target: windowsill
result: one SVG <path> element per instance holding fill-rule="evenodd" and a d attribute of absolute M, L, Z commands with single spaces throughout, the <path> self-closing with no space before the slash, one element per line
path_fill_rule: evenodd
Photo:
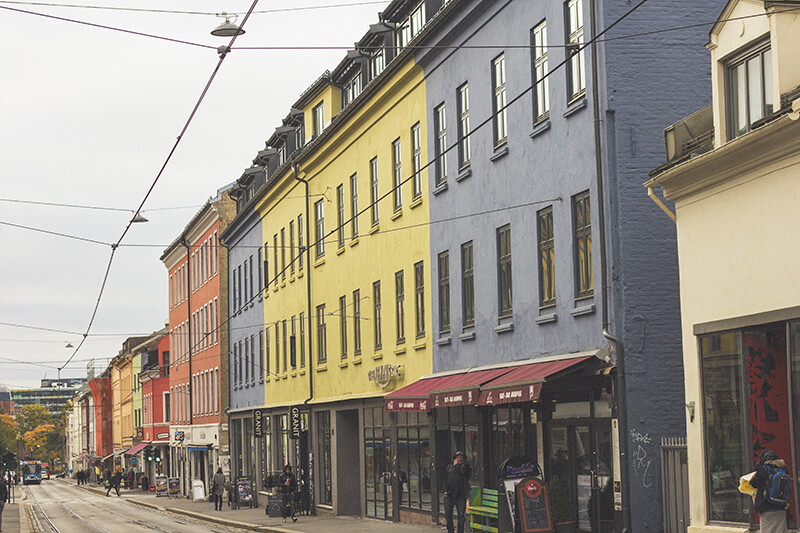
<path fill-rule="evenodd" d="M 259 379 L 259 383 L 262 384 L 266 381 L 265 380 L 263 377 Z"/>
<path fill-rule="evenodd" d="M 462 341 L 470 341 L 475 339 L 476 337 L 476 332 L 473 330 L 469 331 L 466 331 L 459 335 L 459 340 Z"/>
<path fill-rule="evenodd" d="M 360 365 L 362 362 L 360 355 L 354 355 L 354 359 L 353 357 L 352 363 L 355 367 L 355 365 Z"/>
<path fill-rule="evenodd" d="M 326 363 L 322 363 L 318 365 L 315 369 L 315 371 L 319 373 L 322 372 L 326 372 L 327 370 L 327 361 Z"/>
<path fill-rule="evenodd" d="M 292 370 L 290 373 L 290 376 L 293 378 L 297 377 L 297 372 L 296 370 Z"/>
<path fill-rule="evenodd" d="M 383 356 L 382 351 L 377 351 L 372 355 L 372 359 L 375 360 L 379 360 L 383 358 Z M 376 350 L 381 350 L 381 348 L 380 348 Z"/>
<path fill-rule="evenodd" d="M 443 346 L 450 345 L 451 343 L 451 337 L 452 336 L 449 335 L 438 338 L 435 343 L 439 346 Z"/>
<path fill-rule="evenodd" d="M 303 277 L 304 275 L 304 270 L 303 268 L 299 268 L 298 270 L 297 277 L 298 279 Z"/>
<path fill-rule="evenodd" d="M 349 246 L 353 247 L 354 246 L 358 245 L 359 241 L 359 237 L 357 236 L 356 236 L 350 239 Z"/>
<path fill-rule="evenodd" d="M 281 375 L 281 379 L 286 380 L 287 380 L 289 376 L 288 373 L 285 372 Z"/>
<path fill-rule="evenodd" d="M 396 356 L 400 356 L 405 354 L 406 352 L 406 347 L 404 346 L 400 346 L 394 350 L 394 355 Z"/>
<path fill-rule="evenodd" d="M 551 126 L 551 123 L 549 119 L 549 115 L 545 116 L 547 117 L 541 119 L 539 122 L 535 123 L 532 132 L 530 133 L 530 137 L 533 138 L 549 130 Z"/>
<path fill-rule="evenodd" d="M 421 194 L 420 196 L 415 199 L 410 203 L 409 208 L 413 209 L 421 205 L 423 201 L 423 198 Z"/>
<path fill-rule="evenodd" d="M 444 181 L 436 186 L 432 191 L 433 196 L 434 195 L 438 195 L 448 190 L 448 185 L 446 181 Z"/>
<path fill-rule="evenodd" d="M 271 381 L 271 378 L 269 377 L 267 377 L 263 380 L 268 383 L 269 382 Z"/>
<path fill-rule="evenodd" d="M 536 318 L 535 321 L 538 324 L 543 325 L 541 324 L 553 323 L 557 322 L 557 314 L 554 312 L 551 313 L 543 314 Z"/>
<path fill-rule="evenodd" d="M 280 288 L 285 288 L 287 283 L 285 279 L 285 277 L 281 282 Z"/>
<path fill-rule="evenodd" d="M 420 350 L 425 349 L 427 345 L 426 340 L 423 338 L 417 342 L 413 345 L 413 349 L 416 351 Z"/>
<path fill-rule="evenodd" d="M 378 222 L 372 225 L 368 233 L 371 234 L 373 234 L 379 231 L 380 229 L 380 223 Z"/>
<path fill-rule="evenodd" d="M 394 212 L 390 218 L 391 221 L 395 220 L 399 218 L 403 215 L 403 211 L 402 208 L 398 208 L 398 209 L 394 211 Z"/>
<path fill-rule="evenodd" d="M 295 275 L 292 274 L 289 279 L 289 283 L 294 283 L 295 279 Z"/>
<path fill-rule="evenodd" d="M 507 322 L 498 325 L 494 329 L 497 334 L 502 334 L 510 332 L 513 332 L 514 328 L 514 323 L 512 322 Z"/>
<path fill-rule="evenodd" d="M 341 255 L 346 249 L 344 245 L 342 244 L 337 248 L 336 255 Z"/>
<path fill-rule="evenodd" d="M 325 257 L 323 256 L 321 257 L 316 259 L 314 263 L 314 268 L 317 268 L 325 264 Z"/>
<path fill-rule="evenodd" d="M 575 308 L 570 312 L 571 316 L 576 317 L 594 314 L 596 309 L 594 304 L 587 304 L 589 305 L 580 306 Z"/>
<path fill-rule="evenodd" d="M 263 296 L 260 294 L 258 298 L 258 301 L 261 302 L 263 301 Z"/>
<path fill-rule="evenodd" d="M 298 372 L 298 376 L 302 376 L 306 375 L 306 371 L 305 369 L 302 369 Z"/>
<path fill-rule="evenodd" d="M 492 156 L 490 156 L 490 161 L 495 162 L 507 155 L 509 152 L 506 140 L 502 145 L 495 147 L 494 152 Z"/>
<path fill-rule="evenodd" d="M 468 165 L 467 167 L 463 168 L 455 178 L 455 182 L 459 182 L 468 178 L 472 175 L 471 169 Z"/>
<path fill-rule="evenodd" d="M 568 117 L 587 107 L 587 102 L 584 91 L 579 95 L 574 98 L 568 104 L 568 108 L 563 112 L 563 117 Z"/>
<path fill-rule="evenodd" d="M 348 367 L 349 364 L 348 361 L 344 360 L 338 364 L 338 367 L 341 369 Z"/>

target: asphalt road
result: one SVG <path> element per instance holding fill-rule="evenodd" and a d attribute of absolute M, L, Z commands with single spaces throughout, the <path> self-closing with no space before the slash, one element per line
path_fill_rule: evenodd
<path fill-rule="evenodd" d="M 167 512 L 136 506 L 127 502 L 124 493 L 122 497 L 117 497 L 112 489 L 112 496 L 108 497 L 80 489 L 74 486 L 52 481 L 43 481 L 41 485 L 30 485 L 26 487 L 28 494 L 25 502 L 28 508 L 20 518 L 29 522 L 28 527 L 32 533 L 129 533 L 142 532 L 165 533 L 230 533 L 242 530 L 195 520 L 189 517 L 174 515 Z"/>

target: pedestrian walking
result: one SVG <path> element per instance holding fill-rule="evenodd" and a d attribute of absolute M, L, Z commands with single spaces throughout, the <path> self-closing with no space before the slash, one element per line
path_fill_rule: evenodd
<path fill-rule="evenodd" d="M 116 471 L 110 478 L 109 482 L 107 486 L 107 491 L 106 496 L 110 496 L 110 492 L 113 487 L 118 497 L 120 497 L 120 487 L 122 476 L 121 471 Z"/>
<path fill-rule="evenodd" d="M 224 487 L 226 480 L 221 467 L 218 467 L 218 469 L 212 480 L 211 492 L 215 505 L 215 510 L 222 511 Z"/>
<path fill-rule="evenodd" d="M 282 492 L 282 515 L 284 523 L 287 517 L 291 517 L 292 521 L 296 523 L 297 519 L 294 513 L 294 499 L 296 491 L 296 479 L 292 471 L 292 466 L 288 464 L 284 466 L 284 472 L 279 478 L 279 482 Z"/>
<path fill-rule="evenodd" d="M 791 479 L 788 473 L 785 462 L 773 451 L 765 448 L 762 452 L 756 465 L 756 471 L 749 483 L 757 489 L 755 500 L 755 510 L 759 513 L 760 521 L 760 530 L 765 533 L 787 533 L 787 510 L 791 496 Z"/>
<path fill-rule="evenodd" d="M 447 466 L 445 474 L 445 481 L 444 502 L 446 526 L 448 533 L 454 533 L 453 514 L 454 506 L 456 510 L 458 523 L 457 528 L 457 533 L 464 533 L 466 514 L 466 500 L 469 494 L 469 480 L 471 473 L 471 467 L 466 461 L 466 455 L 462 452 L 457 450 L 452 463 Z"/>
<path fill-rule="evenodd" d="M 5 481 L 0 475 L 0 532 L 2 532 L 2 515 L 5 503 L 8 499 L 9 495 L 8 489 Z"/>

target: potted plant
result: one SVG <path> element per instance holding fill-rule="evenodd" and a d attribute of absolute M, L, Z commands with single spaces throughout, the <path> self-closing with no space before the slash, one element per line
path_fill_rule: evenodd
<path fill-rule="evenodd" d="M 562 481 L 558 477 L 554 477 L 548 485 L 548 494 L 552 520 L 556 533 L 573 533 L 577 531 L 577 514 L 569 495 L 567 480 Z"/>

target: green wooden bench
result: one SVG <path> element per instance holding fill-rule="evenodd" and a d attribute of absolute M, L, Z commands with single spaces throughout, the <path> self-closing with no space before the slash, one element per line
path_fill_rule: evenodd
<path fill-rule="evenodd" d="M 473 531 L 484 531 L 492 533 L 498 533 L 498 490 L 476 487 L 472 487 L 470 493 L 470 497 L 468 510 L 470 517 L 470 524 Z"/>

